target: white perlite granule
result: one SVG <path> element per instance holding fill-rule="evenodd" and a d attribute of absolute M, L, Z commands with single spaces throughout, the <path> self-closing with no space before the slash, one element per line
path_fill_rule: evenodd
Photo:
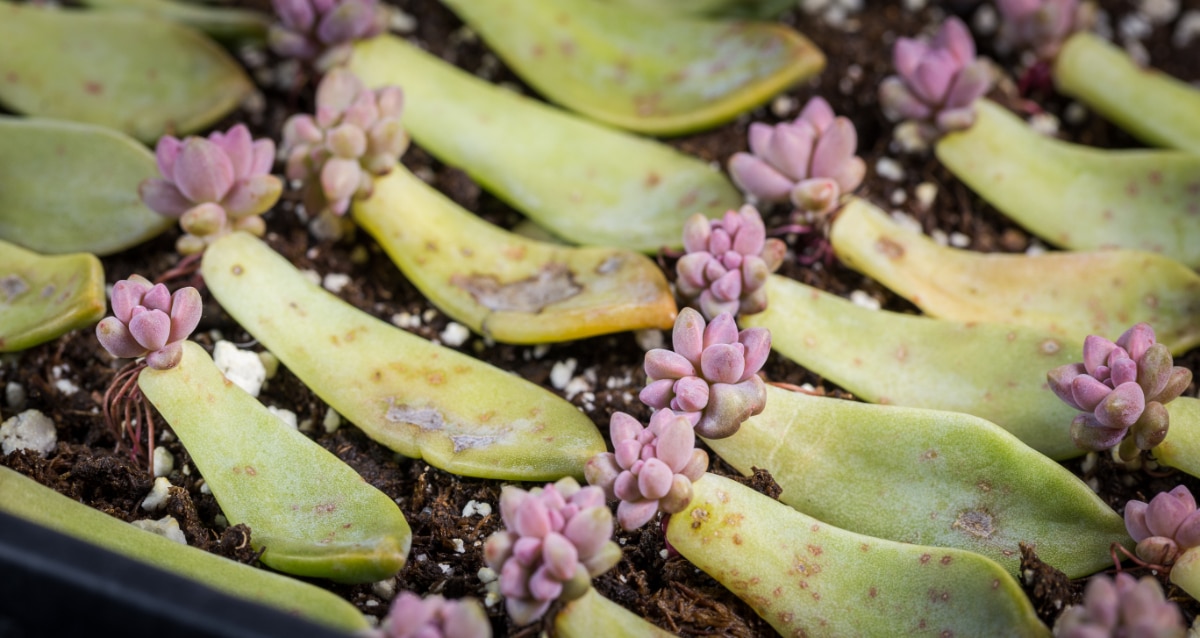
<path fill-rule="evenodd" d="M 250 351 L 239 350 L 233 343 L 226 341 L 218 341 L 214 347 L 213 359 L 216 366 L 228 380 L 244 390 L 252 396 L 257 397 L 266 378 L 266 369 L 257 353 Z"/>
<path fill-rule="evenodd" d="M 172 453 L 165 447 L 159 446 L 155 448 L 153 456 L 153 472 L 156 477 L 164 477 L 170 474 L 174 470 L 175 464 L 175 459 Z"/>
<path fill-rule="evenodd" d="M 6 456 L 19 449 L 27 449 L 37 452 L 39 456 L 44 457 L 56 448 L 57 436 L 55 422 L 40 411 L 34 409 L 25 411 L 4 421 L 0 428 L 0 448 Z"/>
<path fill-rule="evenodd" d="M 159 510 L 164 506 L 169 498 L 169 490 L 172 485 L 165 477 L 159 475 L 154 482 L 151 491 L 143 500 L 141 507 L 146 510 L 152 512 Z"/>
<path fill-rule="evenodd" d="M 465 326 L 453 321 L 448 323 L 444 330 L 440 333 L 439 337 L 443 344 L 452 347 L 460 347 L 470 336 L 470 331 Z"/>
<path fill-rule="evenodd" d="M 140 529 L 154 533 L 181 544 L 187 545 L 187 540 L 178 523 L 174 518 L 169 515 L 155 521 L 149 519 L 134 521 L 131 524 Z"/>

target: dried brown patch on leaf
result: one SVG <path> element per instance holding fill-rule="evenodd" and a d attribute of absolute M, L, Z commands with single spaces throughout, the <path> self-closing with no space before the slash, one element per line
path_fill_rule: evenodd
<path fill-rule="evenodd" d="M 533 314 L 539 313 L 547 306 L 570 298 L 581 293 L 584 289 L 575 280 L 575 275 L 566 265 L 558 263 L 545 264 L 534 276 L 504 284 L 492 275 L 475 274 L 467 275 L 456 275 L 451 279 L 451 283 L 469 292 L 478 303 L 494 311 L 523 312 Z"/>

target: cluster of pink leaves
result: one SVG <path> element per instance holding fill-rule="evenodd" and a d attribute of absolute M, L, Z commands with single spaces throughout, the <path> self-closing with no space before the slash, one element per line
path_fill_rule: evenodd
<path fill-rule="evenodd" d="M 349 58 L 352 42 L 373 37 L 385 32 L 387 24 L 387 13 L 377 0 L 271 0 L 280 22 L 272 26 L 268 34 L 268 43 L 275 52 L 282 56 L 313 62 L 316 69 L 324 71 L 343 63 Z"/>
<path fill-rule="evenodd" d="M 182 358 L 181 342 L 189 336 L 198 324 L 202 313 L 202 301 L 198 291 L 191 287 L 181 288 L 172 295 L 164 284 L 154 284 L 139 275 L 132 275 L 129 279 L 117 281 L 112 290 L 112 307 L 114 316 L 107 317 L 97 324 L 96 333 L 101 345 L 112 355 L 119 358 L 146 357 L 146 364 L 153 368 L 163 370 L 175 367 Z"/>

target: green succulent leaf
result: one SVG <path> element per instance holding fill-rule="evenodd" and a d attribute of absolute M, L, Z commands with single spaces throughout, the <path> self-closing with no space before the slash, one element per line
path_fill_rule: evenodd
<path fill-rule="evenodd" d="M 124 250 L 156 236 L 175 224 L 175 220 L 157 214 L 143 205 L 138 197 L 138 187 L 142 180 L 158 175 L 154 155 L 136 141 L 118 132 L 92 125 L 50 120 L 0 117 L 0 238 L 41 253 L 89 252 L 103 256 Z M 0 4 L 0 14 L 7 10 Z"/>
<path fill-rule="evenodd" d="M 763 103 L 787 87 L 819 72 L 824 66 L 824 56 L 810 41 L 781 23 L 737 22 L 675 16 L 663 17 L 646 15 L 645 11 L 588 0 L 516 0 L 481 2 L 477 0 L 442 0 L 489 43 L 510 68 L 548 99 L 602 122 L 630 130 L 657 135 L 680 134 L 713 127 Z"/>
<path fill-rule="evenodd" d="M 1151 150 L 1101 150 L 1071 144 L 1039 134 L 1002 107 L 985 99 L 976 102 L 976 122 L 971 128 L 946 135 L 936 144 L 936 155 L 946 167 L 991 204 L 1032 233 L 1056 245 L 1077 250 L 1128 248 L 1161 253 L 1190 267 L 1200 267 L 1200 155 L 1179 151 Z"/>
<path fill-rule="evenodd" d="M 264 14 L 250 10 L 166 0 L 81 0 L 84 5 L 93 9 L 136 13 L 181 23 L 201 31 L 219 40 L 230 41 L 245 39 L 263 40 L 272 21 Z"/>
<path fill-rule="evenodd" d="M 684 222 L 696 212 L 714 218 L 741 205 L 743 198 L 725 176 L 705 163 L 662 144 L 604 127 L 483 81 L 393 36 L 384 36 L 357 43 L 349 66 L 370 88 L 398 84 L 405 92 L 404 124 L 415 141 L 443 162 L 462 168 L 481 185 L 558 236 L 578 244 L 619 247 L 645 252 L 666 246 L 680 246 Z"/>
<path fill-rule="evenodd" d="M 380 243 L 413 284 L 444 312 L 477 332 L 505 343 L 546 343 L 646 328 L 671 329 L 677 309 L 664 275 L 655 263 L 640 253 L 610 248 L 573 248 L 528 239 L 495 227 L 461 208 L 400 165 L 388 175 L 377 179 L 372 197 L 353 205 L 354 219 Z"/>
<path fill-rule="evenodd" d="M 1068 38 L 1054 62 L 1053 75 L 1056 87 L 1061 93 L 1078 99 L 1103 116 L 1150 145 L 1184 150 L 1200 155 L 1200 120 L 1195 116 L 1200 110 L 1200 89 L 1156 70 L 1140 66 L 1121 49 L 1092 33 L 1080 32 Z"/>
<path fill-rule="evenodd" d="M 1050 636 L 1016 582 L 998 563 L 977 554 L 956 549 L 898 543 L 842 530 L 798 511 L 731 480 L 708 473 L 693 485 L 694 494 L 689 507 L 670 517 L 666 538 L 682 555 L 742 599 L 783 636 L 857 636 L 926 635 L 987 637 Z"/>
<path fill-rule="evenodd" d="M 743 327 L 763 327 L 772 330 L 772 349 L 869 402 L 944 410 L 975 415 L 1003 427 L 1027 445 L 1052 458 L 1061 460 L 1085 453 L 1070 438 L 1070 425 L 1077 412 L 1059 399 L 1046 387 L 1046 372 L 1079 359 L 1083 342 L 1048 335 L 1020 326 L 949 321 L 864 308 L 839 297 L 774 274 L 766 283 L 771 305 L 762 313 L 742 317 Z"/>
<path fill-rule="evenodd" d="M 151 16 L 118 12 L 93 12 L 58 9 L 0 2 L 0 42 L 5 42 L 5 53 L 0 62 L 0 102 L 19 113 L 91 123 L 119 130 L 150 144 L 165 134 L 186 134 L 205 128 L 231 111 L 255 89 L 240 65 L 216 43 L 188 27 Z"/>
<path fill-rule="evenodd" d="M 430 343 L 360 311 L 308 281 L 295 267 L 255 237 L 237 232 L 215 242 L 205 252 L 201 270 L 211 292 L 236 321 L 259 340 L 323 400 L 376 441 L 397 452 L 459 475 L 512 480 L 547 481 L 571 475 L 581 479 L 585 462 L 606 447 L 594 423 L 570 403 L 536 385 L 453 350 Z"/>
<path fill-rule="evenodd" d="M 1169 417 L 1169 429 L 1166 439 L 1153 450 L 1154 457 L 1162 464 L 1179 469 L 1193 476 L 1200 477 L 1200 399 L 1189 397 L 1179 397 L 1165 404 Z"/>
<path fill-rule="evenodd" d="M 747 420 L 733 437 L 705 442 L 724 460 L 748 476 L 756 466 L 767 469 L 783 490 L 778 499 L 807 514 L 850 531 L 905 543 L 959 548 L 987 556 L 1019 577 L 1021 542 L 1036 546 L 1038 557 L 1076 579 L 1111 565 L 1110 546 L 1114 541 L 1133 548 L 1123 520 L 1075 475 L 990 422 L 961 413 L 868 404 L 814 396 L 769 386 L 765 411 Z"/>
<path fill-rule="evenodd" d="M 251 545 L 263 550 L 262 563 L 286 573 L 350 583 L 376 582 L 393 576 L 404 566 L 411 541 L 410 527 L 394 502 L 338 458 L 285 423 L 245 391 L 227 380 L 200 345 L 186 340 L 181 364 L 165 371 L 146 367 L 139 375 L 139 387 L 168 422 L 188 452 L 231 524 L 245 523 L 252 530 Z"/>
<path fill-rule="evenodd" d="M 941 246 L 923 234 L 901 227 L 875 206 L 855 197 L 839 212 L 829 236 L 841 262 L 884 284 L 932 316 L 960 321 L 999 322 L 1026 326 L 1079 341 L 1094 333 L 1113 340 L 1134 323 L 1145 322 L 1153 326 L 1159 341 L 1178 354 L 1200 344 L 1200 277 L 1189 268 L 1160 254 L 1127 250 L 1076 252 L 1054 252 L 1037 255 L 981 253 Z"/>
<path fill-rule="evenodd" d="M 591 638 L 597 635 L 598 628 L 603 628 L 603 634 L 609 638 L 667 638 L 674 635 L 648 622 L 599 594 L 594 588 L 590 588 L 583 596 L 564 605 L 554 618 L 554 624 L 556 635 L 562 638 Z"/>
<path fill-rule="evenodd" d="M 187 546 L 138 528 L 58 493 L 8 468 L 0 467 L 0 510 L 130 558 L 191 579 L 228 594 L 276 608 L 338 630 L 350 632 L 367 630 L 368 626 L 362 613 L 344 599 L 328 591 L 282 575 L 238 563 L 193 547 Z"/>
<path fill-rule="evenodd" d="M 668 16 L 735 16 L 765 19 L 773 19 L 788 9 L 796 6 L 795 0 L 616 0 L 610 3 L 647 13 Z"/>
<path fill-rule="evenodd" d="M 101 263 L 94 255 L 83 253 L 55 256 L 43 256 L 0 240 L 0 352 L 20 351 L 56 338 L 72 330 L 93 324 L 103 318 L 106 306 L 104 272 Z"/>

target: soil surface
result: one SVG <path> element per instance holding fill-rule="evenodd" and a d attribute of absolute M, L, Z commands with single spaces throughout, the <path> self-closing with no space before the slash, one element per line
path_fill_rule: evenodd
<path fill-rule="evenodd" d="M 896 37 L 931 32 L 946 14 L 958 14 L 973 26 L 979 48 L 1013 79 L 1022 71 L 1018 59 L 995 51 L 986 9 L 978 2 L 867 2 L 859 9 L 846 0 L 816 12 L 793 10 L 781 19 L 810 37 L 829 57 L 823 74 L 788 91 L 774 102 L 717 129 L 668 141 L 688 153 L 722 165 L 734 152 L 745 150 L 748 123 L 793 118 L 809 98 L 820 94 L 858 126 L 860 152 L 871 169 L 858 195 L 912 217 L 926 232 L 972 250 L 1023 252 L 1038 243 L 978 198 L 927 153 L 903 154 L 892 143 L 893 125 L 882 117 L 874 87 L 891 71 L 890 48 Z M 409 562 L 396 579 L 396 589 L 484 599 L 487 590 L 479 577 L 483 541 L 500 526 L 497 503 L 501 482 L 458 477 L 391 453 L 348 424 L 330 433 L 320 426 L 329 408 L 283 366 L 259 396 L 263 404 L 293 411 L 301 422 L 316 424 L 307 433 L 399 503 L 414 532 Z M 3 411 L 37 408 L 58 424 L 58 449 L 44 459 L 22 451 L 0 461 L 63 493 L 126 521 L 147 517 L 139 507 L 153 481 L 143 464 L 130 461 L 100 416 L 101 399 L 121 364 L 101 350 L 91 330 L 81 330 L 3 360 L 0 382 L 24 388 L 24 401 Z M 772 636 L 775 632 L 746 605 L 684 559 L 664 551 L 663 526 L 654 521 L 639 531 L 616 534 L 625 558 L 594 584 L 603 595 L 663 628 L 680 635 Z M 613 411 L 625 411 L 645 422 L 650 411 L 635 398 L 644 383 L 643 348 L 635 334 L 625 333 L 537 348 L 488 343 L 474 334 L 456 349 L 517 374 L 567 398 L 589 416 L 604 434 Z M 364 232 L 342 243 L 314 240 L 296 213 L 297 194 L 291 190 L 266 218 L 269 244 L 301 269 L 351 278 L 338 297 L 386 321 L 407 314 L 406 330 L 437 341 L 450 320 L 426 301 Z M 174 454 L 176 470 L 167 477 L 175 487 L 166 512 L 177 519 L 190 544 L 246 563 L 257 558 L 244 539 L 252 530 L 222 527 L 216 500 L 201 489 L 202 481 L 184 448 L 166 431 L 160 443 Z M 449 11 L 433 0 L 398 0 L 394 3 L 414 20 L 410 38 L 449 61 L 486 78 L 532 93 Z M 265 100 L 230 117 L 224 125 L 245 120 L 257 135 L 277 139 L 285 117 L 312 108 L 313 79 L 273 56 L 244 54 L 261 86 Z M 916 313 L 917 309 L 878 284 L 834 262 L 814 261 L 823 240 L 817 235 L 784 234 L 790 252 L 780 273 L 844 297 L 861 290 L 889 310 Z M 523 218 L 477 186 L 459 170 L 445 166 L 414 145 L 403 158 L 404 164 L 462 205 L 491 222 L 511 228 Z M 1181 482 L 1196 490 L 1200 483 L 1183 475 L 1127 470 L 1102 458 L 1085 472 L 1082 458 L 1065 465 L 1086 478 L 1119 513 L 1129 498 L 1144 499 Z M 1200 36 L 1184 46 L 1171 43 L 1182 14 L 1200 9 L 1200 0 L 1184 0 L 1176 18 L 1149 29 L 1138 42 L 1153 65 L 1189 82 L 1200 81 Z M 1058 135 L 1073 141 L 1105 147 L 1136 146 L 1131 137 L 1053 93 L 1030 97 L 1061 124 Z M 1026 590 L 1048 624 L 1079 595 L 1084 581 L 1071 582 L 1026 550 Z M 155 278 L 178 264 L 173 248 L 178 231 L 172 231 L 147 244 L 103 260 L 109 283 L 136 273 Z M 218 336 L 254 350 L 262 348 L 208 296 L 196 340 L 210 349 Z M 762 373 L 769 381 L 802 385 L 842 397 L 849 394 L 774 353 Z M 345 597 L 368 615 L 383 616 L 389 602 L 382 587 L 320 584 Z M 497 636 L 533 636 L 550 626 L 512 627 L 500 601 L 487 608 Z M 1145 2 L 1101 1 L 1114 31 L 1121 33 Z M 573 361 L 575 382 L 561 389 L 550 382 L 554 365 Z M 1168 596 L 1181 602 L 1189 624 L 1200 606 L 1162 578 Z M 992 97 L 1009 104 L 1022 105 L 1012 80 L 993 91 Z M 763 209 L 769 229 L 789 224 L 788 208 Z M 745 482 L 774 497 L 779 487 L 762 471 Z M 881 177 L 875 167 L 890 158 L 903 170 L 898 180 Z M 916 196 L 918 184 L 935 184 L 938 196 L 926 206 Z M 471 501 L 490 504 L 492 513 L 463 515 Z M 741 478 L 714 455 L 711 472 Z M 203 282 L 193 276 L 173 281 L 170 286 L 197 285 L 204 294 Z M 1192 351 L 1177 362 L 1196 370 L 1200 355 Z M 659 256 L 669 278 L 674 279 L 673 257 Z"/>

